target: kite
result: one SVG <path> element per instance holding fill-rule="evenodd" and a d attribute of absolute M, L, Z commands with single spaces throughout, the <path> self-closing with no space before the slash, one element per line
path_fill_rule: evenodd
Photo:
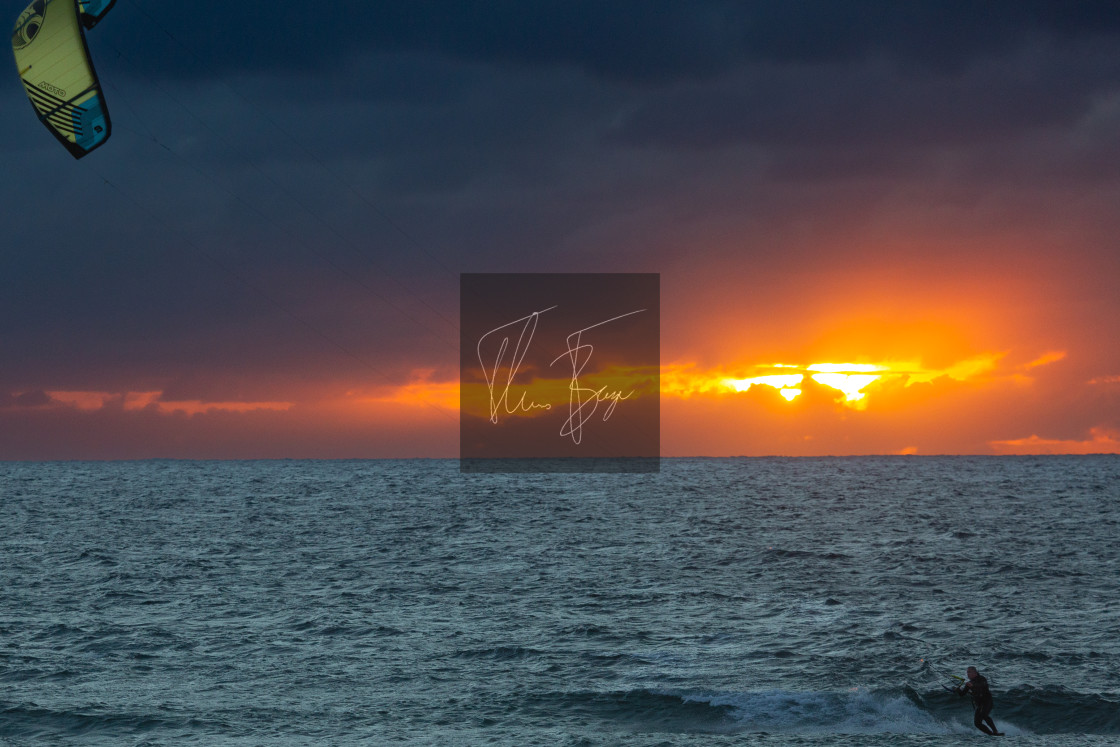
<path fill-rule="evenodd" d="M 12 36 L 12 45 L 19 74 L 31 103 L 41 121 L 75 158 L 80 158 L 106 142 L 110 135 L 111 123 L 100 85 L 89 55 L 83 28 L 93 28 L 114 4 L 115 0 L 33 0 L 18 18 Z"/>
<path fill-rule="evenodd" d="M 91 29 L 95 26 L 114 4 L 117 0 L 78 0 L 79 11 L 81 21 L 86 29 Z"/>

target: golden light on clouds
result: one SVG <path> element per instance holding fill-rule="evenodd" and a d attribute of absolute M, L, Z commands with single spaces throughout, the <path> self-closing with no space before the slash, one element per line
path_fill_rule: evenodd
<path fill-rule="evenodd" d="M 1034 368 L 1056 362 L 1064 359 L 1066 356 L 1066 351 L 1048 351 L 1034 360 L 1026 364 L 1025 368 Z"/>
<path fill-rule="evenodd" d="M 853 409 L 865 409 L 869 400 L 869 388 L 880 382 L 892 381 L 900 383 L 904 388 L 943 379 L 961 382 L 992 374 L 1005 353 L 991 352 L 972 356 L 937 367 L 924 365 L 920 360 L 869 362 L 815 362 L 804 364 L 778 363 L 750 365 L 741 367 L 751 375 L 729 375 L 722 369 L 704 373 L 696 364 L 670 364 L 662 367 L 662 395 L 687 398 L 695 395 L 745 393 L 756 387 L 772 387 L 787 401 L 793 402 L 803 391 L 807 379 L 838 393 L 838 402 Z M 1047 353 L 1023 368 L 1044 365 L 1061 359 L 1065 353 Z M 1021 379 L 1023 374 L 1013 374 Z"/>
<path fill-rule="evenodd" d="M 671 363 L 660 366 L 660 396 L 685 399 L 701 395 L 732 396 L 762 389 L 774 390 L 787 403 L 799 399 L 809 381 L 836 393 L 835 402 L 844 407 L 861 411 L 876 400 L 877 386 L 892 382 L 903 389 L 940 380 L 960 382 L 1000 379 L 1019 383 L 1032 381 L 1034 369 L 1065 359 L 1064 351 L 1049 351 L 1027 362 L 997 372 L 1006 352 L 981 353 L 937 367 L 923 365 L 920 360 L 861 362 L 766 363 L 704 370 L 696 363 Z M 166 400 L 160 390 L 123 392 L 52 390 L 46 392 L 51 403 L 87 412 L 113 407 L 129 411 L 195 414 L 219 411 L 244 413 L 259 410 L 287 410 L 295 405 L 290 401 L 236 401 Z M 358 408 L 391 404 L 457 411 L 461 404 L 459 380 L 438 380 L 433 369 L 415 370 L 408 380 L 396 386 L 346 390 L 343 400 Z M 600 371 L 584 379 L 582 383 L 597 388 L 636 390 L 646 395 L 657 371 L 615 367 Z M 535 399 L 555 404 L 568 401 L 570 380 L 562 377 L 533 377 L 526 383 Z M 463 387 L 483 412 L 491 394 L 484 383 L 470 382 Z M 1101 377 L 1089 383 L 1104 384 L 1120 381 L 1120 377 Z"/>
<path fill-rule="evenodd" d="M 347 397 L 353 397 L 355 403 L 393 403 L 431 407 L 454 411 L 459 409 L 460 384 L 457 380 L 441 381 L 433 380 L 434 370 L 426 369 L 412 372 L 412 380 L 401 386 L 371 394 L 360 394 L 354 391 L 347 392 Z"/>
<path fill-rule="evenodd" d="M 586 386 L 631 392 L 634 402 L 657 391 L 653 383 L 660 377 L 662 439 L 666 455 L 715 454 L 767 455 L 988 453 L 993 454 L 1077 454 L 1120 453 L 1120 433 L 1111 414 L 1120 395 L 1120 378 L 1114 367 L 1089 369 L 1077 354 L 1042 344 L 1032 349 L 962 350 L 954 357 L 945 353 L 884 355 L 839 352 L 834 358 L 777 354 L 702 363 L 685 359 L 646 369 L 606 367 L 580 379 Z M 122 428 L 130 422 L 155 423 L 157 418 L 181 429 L 226 428 L 235 433 L 266 423 L 284 438 L 287 424 L 312 423 L 323 432 L 391 434 L 426 428 L 447 430 L 460 420 L 460 381 L 436 369 L 416 368 L 391 385 L 350 380 L 331 390 L 285 385 L 262 388 L 241 399 L 244 388 L 209 389 L 214 399 L 198 399 L 199 391 L 140 386 L 123 392 L 72 387 L 14 392 L 0 407 L 13 418 L 66 417 L 84 427 Z M 533 400 L 552 403 L 552 409 L 524 413 L 528 419 L 568 408 L 570 377 L 542 377 L 533 372 L 516 379 L 514 395 L 525 389 Z M 1001 425 L 996 416 L 1010 408 L 1026 408 L 1054 402 L 1053 416 Z M 485 414 L 491 395 L 484 382 L 466 380 L 465 387 Z M 1089 416 L 1077 427 L 1064 426 L 1057 408 L 1078 409 Z M 620 416 L 633 403 L 621 403 Z"/>
<path fill-rule="evenodd" d="M 752 386 L 761 385 L 773 387 L 779 390 L 779 392 L 787 401 L 791 401 L 802 393 L 800 387 L 804 375 L 800 373 L 792 374 L 775 374 L 759 376 L 751 378 L 725 378 L 722 383 L 737 392 L 748 391 Z"/>
<path fill-rule="evenodd" d="M 476 416 L 495 417 L 495 407 L 503 416 L 532 417 L 548 417 L 554 409 L 567 407 L 573 395 L 584 399 L 596 398 L 629 400 L 639 397 L 659 396 L 660 392 L 655 385 L 658 372 L 657 367 L 609 366 L 604 369 L 580 376 L 575 380 L 569 376 L 529 376 L 518 382 L 508 369 L 497 370 L 492 385 L 477 381 L 461 384 L 454 382 L 455 408 Z M 578 395 L 573 394 L 573 386 L 578 390 Z"/>
<path fill-rule="evenodd" d="M 767 375 L 750 378 L 727 378 L 722 381 L 725 385 L 736 391 L 746 391 L 753 385 L 765 385 L 780 389 L 785 388 L 794 388 L 800 385 L 803 379 L 803 373 L 785 374 Z"/>
<path fill-rule="evenodd" d="M 862 390 L 880 378 L 887 367 L 871 364 L 833 363 L 816 363 L 803 368 L 790 364 L 775 364 L 774 368 L 795 370 L 795 373 L 781 373 L 742 378 L 724 378 L 721 383 L 737 392 L 747 391 L 753 386 L 768 386 L 778 389 L 780 394 L 788 401 L 793 401 L 802 391 L 801 387 L 807 374 L 813 381 L 841 392 L 845 395 L 845 402 L 854 403 L 863 399 L 865 395 Z"/>
<path fill-rule="evenodd" d="M 813 372 L 810 377 L 816 382 L 840 391 L 845 394 L 845 403 L 856 403 L 864 398 L 863 389 L 881 378 L 883 371 L 890 370 L 886 367 L 872 364 L 843 364 L 822 363 L 809 365 L 806 370 Z"/>

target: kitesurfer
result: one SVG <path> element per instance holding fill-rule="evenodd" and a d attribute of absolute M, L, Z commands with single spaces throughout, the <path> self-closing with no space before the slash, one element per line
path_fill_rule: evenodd
<path fill-rule="evenodd" d="M 970 694 L 975 709 L 974 718 L 974 725 L 986 734 L 1000 736 L 1004 734 L 998 731 L 990 715 L 993 705 L 993 698 L 986 678 L 980 674 L 974 665 L 966 669 L 967 681 L 955 689 L 958 695 Z"/>

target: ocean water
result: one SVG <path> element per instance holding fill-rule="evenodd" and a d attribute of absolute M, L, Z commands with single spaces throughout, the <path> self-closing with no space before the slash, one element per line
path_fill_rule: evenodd
<path fill-rule="evenodd" d="M 941 687 L 972 663 L 989 677 L 996 699 L 994 718 L 1011 740 L 1031 745 L 1120 744 L 1120 456 L 1022 458 L 666 459 L 659 474 L 462 475 L 455 461 L 5 463 L 0 473 L 0 744 L 101 745 L 732 745 L 941 745 L 986 738 L 972 727 L 970 704 Z"/>

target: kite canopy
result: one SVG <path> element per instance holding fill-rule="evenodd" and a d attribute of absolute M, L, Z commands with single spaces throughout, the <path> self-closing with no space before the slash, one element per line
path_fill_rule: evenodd
<path fill-rule="evenodd" d="M 80 158 L 104 143 L 110 135 L 111 125 L 99 82 L 91 62 L 82 27 L 92 28 L 111 7 L 115 0 L 34 0 L 20 15 L 13 31 L 12 42 L 17 67 L 30 101 L 40 120 L 75 158 Z"/>

